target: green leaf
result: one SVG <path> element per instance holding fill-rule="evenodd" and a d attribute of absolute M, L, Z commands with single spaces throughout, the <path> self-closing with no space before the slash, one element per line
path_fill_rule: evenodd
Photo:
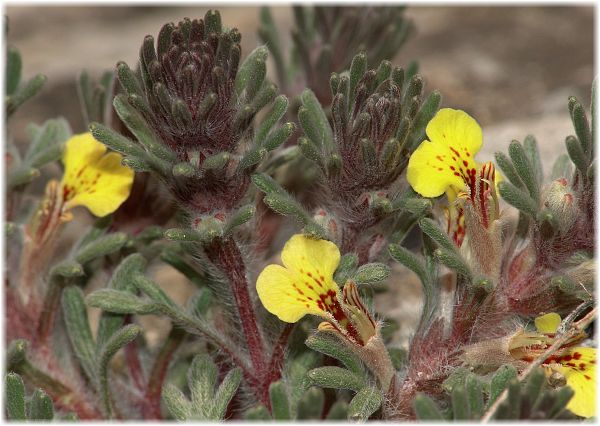
<path fill-rule="evenodd" d="M 561 388 L 556 392 L 553 406 L 548 415 L 549 418 L 552 418 L 558 415 L 562 411 L 566 408 L 566 406 L 571 399 L 575 393 L 569 386 L 566 386 Z"/>
<path fill-rule="evenodd" d="M 198 175 L 199 170 L 191 164 L 187 162 L 182 162 L 174 165 L 172 169 L 173 176 L 179 178 L 192 178 Z"/>
<path fill-rule="evenodd" d="M 266 194 L 276 193 L 281 194 L 286 194 L 285 190 L 272 178 L 266 174 L 262 173 L 258 173 L 251 176 L 252 182 L 262 191 Z"/>
<path fill-rule="evenodd" d="M 213 399 L 215 387 L 218 375 L 217 367 L 208 354 L 201 354 L 195 356 L 189 369 L 188 370 L 188 386 L 190 389 L 192 402 L 197 408 L 201 408 L 202 405 Z"/>
<path fill-rule="evenodd" d="M 311 134 L 309 135 L 300 120 L 303 129 L 309 138 L 318 146 L 326 147 L 329 151 L 333 145 L 333 134 L 325 113 L 315 95 L 310 89 L 305 89 L 301 95 L 301 99 L 302 105 L 307 112 L 305 124 L 309 125 L 309 130 Z M 300 112 L 298 118 L 300 119 Z"/>
<path fill-rule="evenodd" d="M 188 420 L 191 416 L 192 407 L 190 402 L 178 388 L 172 384 L 167 384 L 163 387 L 162 394 L 162 398 L 166 406 L 168 411 L 175 420 L 182 421 Z"/>
<path fill-rule="evenodd" d="M 365 422 L 373 413 L 379 409 L 383 401 L 383 397 L 380 391 L 377 389 L 369 387 L 365 387 L 356 394 L 349 404 L 348 409 L 348 419 L 355 421 Z"/>
<path fill-rule="evenodd" d="M 266 157 L 268 153 L 268 150 L 264 148 L 255 148 L 246 152 L 240 161 L 238 167 L 241 170 L 245 170 L 251 168 L 256 165 L 263 161 Z"/>
<path fill-rule="evenodd" d="M 231 233 L 235 228 L 242 225 L 252 219 L 256 213 L 256 208 L 253 204 L 249 204 L 239 208 L 238 210 L 234 212 L 227 222 L 224 228 L 224 235 Z"/>
<path fill-rule="evenodd" d="M 354 101 L 356 88 L 360 79 L 361 79 L 367 70 L 367 56 L 365 52 L 361 52 L 354 56 L 351 63 L 349 77 L 350 75 L 349 96 L 349 105 L 353 105 Z"/>
<path fill-rule="evenodd" d="M 6 375 L 5 386 L 5 398 L 7 416 L 9 420 L 23 421 L 27 420 L 25 406 L 25 387 L 22 378 L 17 374 L 13 373 L 9 373 Z"/>
<path fill-rule="evenodd" d="M 280 119 L 285 115 L 289 102 L 286 96 L 280 95 L 275 99 L 271 109 L 257 128 L 254 139 L 254 144 L 257 146 L 262 146 L 268 135 L 271 130 Z"/>
<path fill-rule="evenodd" d="M 124 258 L 113 273 L 109 283 L 108 288 L 113 290 L 133 294 L 137 288 L 133 285 L 132 280 L 134 274 L 141 274 L 147 263 L 144 257 L 138 253 L 134 253 Z M 123 315 L 105 311 L 101 315 L 97 332 L 96 345 L 99 350 L 113 334 L 123 325 L 124 319 Z M 96 296 L 89 295 L 86 299 L 86 304 L 93 306 L 89 299 Z"/>
<path fill-rule="evenodd" d="M 7 350 L 5 361 L 6 363 L 6 368 L 9 372 L 16 369 L 22 362 L 26 360 L 26 357 L 29 344 L 27 340 L 21 339 L 18 339 L 11 341 Z"/>
<path fill-rule="evenodd" d="M 119 350 L 139 336 L 142 331 L 140 327 L 134 324 L 129 324 L 114 333 L 102 348 L 99 355 L 98 374 L 101 394 L 105 411 L 109 418 L 112 418 L 112 410 L 110 398 L 110 392 L 108 378 L 108 367 L 110 361 Z"/>
<path fill-rule="evenodd" d="M 69 286 L 63 290 L 62 299 L 62 306 L 63 314 L 68 336 L 75 354 L 87 377 L 95 384 L 97 377 L 96 373 L 97 359 L 96 346 L 92 336 L 82 290 L 75 286 Z"/>
<path fill-rule="evenodd" d="M 358 256 L 354 253 L 346 253 L 341 257 L 340 262 L 336 270 L 334 275 L 334 279 L 340 286 L 344 284 L 355 272 L 358 264 Z"/>
<path fill-rule="evenodd" d="M 422 218 L 418 223 L 423 232 L 439 245 L 440 247 L 452 252 L 457 251 L 454 243 L 450 238 L 447 233 L 442 230 L 432 219 L 426 218 Z"/>
<path fill-rule="evenodd" d="M 391 271 L 389 267 L 382 263 L 371 263 L 360 266 L 354 276 L 356 283 L 360 285 L 365 285 L 376 284 L 385 281 L 389 276 Z"/>
<path fill-rule="evenodd" d="M 300 137 L 298 141 L 298 145 L 303 155 L 308 159 L 316 163 L 321 165 L 323 156 L 322 155 L 314 144 L 310 140 L 305 137 Z"/>
<path fill-rule="evenodd" d="M 398 244 L 390 244 L 388 247 L 388 251 L 391 257 L 395 260 L 403 265 L 415 273 L 419 278 L 421 282 L 425 284 L 429 282 L 428 276 L 424 265 L 422 261 L 410 251 L 406 249 Z"/>
<path fill-rule="evenodd" d="M 165 231 L 164 234 L 165 238 L 172 241 L 187 242 L 202 242 L 202 236 L 199 232 L 189 229 L 173 228 Z"/>
<path fill-rule="evenodd" d="M 320 420 L 321 418 L 325 400 L 325 396 L 323 390 L 317 387 L 311 387 L 302 395 L 298 403 L 297 410 L 297 420 Z"/>
<path fill-rule="evenodd" d="M 329 366 L 314 369 L 308 372 L 308 376 L 312 383 L 321 387 L 339 389 L 348 389 L 358 391 L 365 387 L 366 385 L 365 381 L 359 376 L 344 368 Z"/>
<path fill-rule="evenodd" d="M 468 401 L 466 393 L 464 386 L 455 386 L 451 393 L 451 398 L 453 414 L 454 420 L 467 420 L 471 418 L 470 413 Z"/>
<path fill-rule="evenodd" d="M 346 421 L 348 417 L 348 403 L 341 400 L 337 400 L 331 407 L 327 415 L 326 420 L 341 420 Z"/>
<path fill-rule="evenodd" d="M 139 314 L 141 315 L 158 313 L 159 310 L 157 305 L 153 303 L 148 303 L 129 292 L 110 289 L 100 289 L 88 295 L 85 300 L 88 306 L 99 308 L 105 311 L 120 314 Z"/>
<path fill-rule="evenodd" d="M 483 388 L 481 383 L 477 376 L 473 374 L 469 374 L 466 379 L 465 386 L 472 420 L 480 419 L 484 412 Z"/>
<path fill-rule="evenodd" d="M 32 138 L 25 156 L 25 162 L 29 165 L 35 167 L 40 167 L 52 161 L 59 159 L 62 153 L 64 144 L 71 135 L 71 130 L 67 121 L 61 117 L 57 119 L 51 119 L 44 122 L 42 126 L 36 126 L 32 124 L 30 130 Z"/>
<path fill-rule="evenodd" d="M 527 194 L 509 182 L 504 181 L 498 184 L 498 189 L 501 196 L 504 200 L 522 212 L 536 218 L 538 207 L 536 202 Z"/>
<path fill-rule="evenodd" d="M 427 125 L 435 115 L 439 109 L 442 97 L 438 91 L 433 91 L 423 103 L 419 111 L 413 120 L 411 127 L 410 137 L 409 138 L 407 148 L 412 153 L 418 146 L 422 142 L 426 139 L 425 129 Z"/>
<path fill-rule="evenodd" d="M 64 150 L 64 146 L 59 144 L 51 146 L 44 150 L 39 152 L 35 155 L 28 159 L 28 163 L 35 168 L 40 168 L 47 164 L 52 162 L 57 161 L 61 158 Z"/>
<path fill-rule="evenodd" d="M 33 394 L 31 398 L 30 407 L 30 414 L 29 416 L 31 420 L 48 421 L 53 420 L 54 416 L 54 409 L 53 404 L 51 399 L 44 391 L 40 389 L 36 389 Z"/>
<path fill-rule="evenodd" d="M 492 405 L 508 385 L 509 381 L 517 378 L 517 372 L 512 366 L 508 365 L 502 365 L 496 372 L 492 378 L 490 385 L 490 395 L 487 406 L 489 409 Z"/>
<path fill-rule="evenodd" d="M 266 71 L 266 61 L 268 57 L 268 49 L 264 46 L 259 46 L 251 52 L 240 66 L 237 73 L 235 81 L 235 90 L 238 97 L 245 88 L 246 90 L 246 100 L 252 100 L 265 79 Z"/>
<path fill-rule="evenodd" d="M 11 189 L 28 183 L 40 176 L 40 172 L 38 169 L 27 167 L 19 167 L 15 170 L 10 171 L 7 177 L 7 185 L 9 189 Z"/>
<path fill-rule="evenodd" d="M 6 108 L 7 116 L 12 115 L 18 108 L 21 105 L 35 95 L 41 90 L 47 79 L 45 75 L 38 74 L 29 80 L 24 84 L 19 86 L 13 94 L 6 99 Z"/>
<path fill-rule="evenodd" d="M 204 170 L 213 170 L 220 169 L 226 166 L 230 159 L 232 155 L 228 152 L 220 152 L 210 156 L 205 159 L 200 167 Z"/>
<path fill-rule="evenodd" d="M 290 410 L 288 397 L 285 385 L 281 381 L 277 381 L 270 384 L 269 389 L 269 393 L 272 410 L 272 415 L 275 420 L 291 420 Z"/>
<path fill-rule="evenodd" d="M 445 420 L 443 416 L 439 410 L 437 404 L 430 398 L 426 394 L 418 393 L 413 402 L 413 406 L 416 415 L 419 420 L 424 420 L 441 421 Z"/>
<path fill-rule="evenodd" d="M 271 193 L 266 195 L 263 200 L 265 204 L 269 206 L 273 210 L 278 213 L 285 216 L 290 216 L 296 219 L 300 224 L 305 225 L 312 220 L 309 214 L 298 202 L 287 195 L 283 195 L 278 193 Z"/>
<path fill-rule="evenodd" d="M 525 386 L 524 393 L 528 398 L 532 408 L 532 411 L 536 409 L 539 402 L 544 391 L 544 386 L 546 382 L 546 377 L 544 372 L 541 368 L 537 368 L 530 373 Z"/>
<path fill-rule="evenodd" d="M 530 163 L 533 167 L 533 172 L 538 188 L 543 182 L 543 170 L 541 158 L 537 144 L 536 139 L 531 135 L 527 135 L 523 142 L 523 147 L 528 159 Z"/>
<path fill-rule="evenodd" d="M 305 344 L 311 349 L 336 359 L 343 363 L 349 370 L 357 374 L 361 374 L 363 370 L 362 364 L 359 358 L 336 337 L 333 333 L 325 332 L 318 332 L 311 335 L 306 339 Z"/>
<path fill-rule="evenodd" d="M 529 160 L 526 151 L 520 143 L 516 141 L 512 141 L 509 146 L 509 155 L 513 163 L 515 169 L 524 183 L 529 192 L 530 197 L 537 203 L 540 196 L 538 183 L 536 177 L 536 170 L 533 165 Z"/>
<path fill-rule="evenodd" d="M 296 125 L 291 122 L 286 123 L 278 129 L 272 132 L 271 133 L 264 143 L 264 148 L 268 151 L 272 151 L 280 146 L 292 136 L 296 129 Z"/>
<path fill-rule="evenodd" d="M 248 410 L 244 415 L 244 420 L 255 421 L 265 421 L 272 420 L 271 416 L 270 416 L 269 412 L 265 406 L 261 404 Z"/>
<path fill-rule="evenodd" d="M 572 164 L 568 155 L 569 154 L 561 154 L 556 160 L 553 166 L 550 178 L 551 180 L 555 180 L 561 178 L 570 178 L 572 174 Z"/>
<path fill-rule="evenodd" d="M 234 369 L 230 370 L 223 380 L 216 392 L 213 400 L 214 402 L 212 415 L 214 420 L 222 420 L 225 416 L 228 405 L 236 393 L 242 380 L 242 371 L 239 367 Z"/>
<path fill-rule="evenodd" d="M 145 153 L 144 149 L 139 145 L 111 129 L 99 123 L 91 123 L 89 129 L 95 139 L 101 142 L 109 148 L 124 155 L 127 155 L 137 157 L 144 157 Z"/>
<path fill-rule="evenodd" d="M 592 148 L 592 137 L 587 117 L 586 116 L 585 111 L 581 103 L 574 98 L 570 98 L 575 101 L 571 111 L 571 116 L 574 128 L 582 150 L 589 159 Z"/>
<path fill-rule="evenodd" d="M 508 180 L 511 183 L 516 187 L 522 189 L 526 188 L 524 184 L 516 170 L 512 162 L 507 155 L 501 152 L 496 152 L 495 157 L 496 163 L 504 175 Z"/>
<path fill-rule="evenodd" d="M 572 161 L 580 172 L 585 175 L 587 168 L 589 164 L 589 160 L 584 152 L 580 143 L 576 138 L 572 136 L 568 136 L 565 141 L 566 146 L 568 154 Z"/>
<path fill-rule="evenodd" d="M 144 96 L 138 80 L 134 73 L 125 62 L 119 61 L 116 67 L 117 71 L 117 75 L 120 83 L 123 88 L 127 93 L 129 95 L 133 94 L 142 97 Z"/>
<path fill-rule="evenodd" d="M 113 101 L 114 108 L 118 115 L 126 126 L 142 145 L 146 147 L 148 151 L 159 159 L 172 163 L 176 161 L 176 155 L 172 150 L 162 144 L 152 130 L 146 121 L 142 116 L 127 100 L 124 94 L 118 94 Z"/>
<path fill-rule="evenodd" d="M 468 265 L 459 253 L 455 251 L 451 251 L 441 248 L 439 248 L 434 251 L 434 257 L 441 263 L 460 274 L 464 275 L 466 277 L 471 278 L 472 273 Z"/>
<path fill-rule="evenodd" d="M 6 71 L 6 95 L 11 96 L 15 91 L 20 83 L 22 67 L 22 63 L 21 56 L 19 52 L 16 48 L 10 46 L 7 48 Z"/>
<path fill-rule="evenodd" d="M 178 307 L 172 299 L 153 281 L 149 279 L 142 275 L 137 275 L 137 274 L 133 276 L 133 280 L 134 285 L 151 298 L 155 302 L 169 307 L 178 309 Z"/>
<path fill-rule="evenodd" d="M 79 250 L 75 256 L 75 260 L 81 264 L 85 264 L 91 262 L 92 260 L 100 258 L 120 250 L 128 240 L 128 235 L 122 232 L 115 232 L 98 238 L 95 240 L 90 242 L 81 248 Z"/>
<path fill-rule="evenodd" d="M 52 268 L 50 272 L 50 276 L 53 277 L 74 278 L 82 276 L 85 274 L 83 267 L 81 264 L 75 261 L 67 259 L 58 263 L 54 266 Z"/>

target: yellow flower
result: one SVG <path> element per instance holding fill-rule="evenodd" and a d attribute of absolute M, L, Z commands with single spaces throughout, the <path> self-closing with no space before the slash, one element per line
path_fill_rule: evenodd
<path fill-rule="evenodd" d="M 596 355 L 596 348 L 592 347 L 567 347 L 544 361 L 543 365 L 549 374 L 556 372 L 560 373 L 566 380 L 566 384 L 572 388 L 574 395 L 567 405 L 567 409 L 579 416 L 587 418 L 594 416 L 596 412 L 595 402 L 596 400 L 596 379 L 595 375 Z M 538 332 L 553 336 L 556 332 L 561 322 L 560 316 L 555 313 L 550 313 L 536 318 L 535 323 Z"/>
<path fill-rule="evenodd" d="M 332 277 L 340 262 L 340 251 L 334 243 L 324 240 L 316 240 L 297 233 L 285 245 L 281 255 L 283 265 L 269 265 L 262 271 L 257 280 L 256 287 L 259 298 L 266 309 L 283 321 L 290 323 L 296 322 L 308 314 L 317 315 L 327 320 L 335 329 L 356 342 L 362 344 L 375 334 L 375 323 L 360 301 L 356 285 L 350 281 L 345 285 L 343 295 Z"/>
<path fill-rule="evenodd" d="M 488 228 L 490 222 L 498 216 L 498 206 L 494 183 L 498 184 L 500 177 L 492 163 L 479 164 L 473 159 L 482 146 L 482 130 L 476 121 L 464 111 L 447 108 L 440 110 L 429 123 L 426 130 L 429 140 L 423 141 L 410 157 L 407 169 L 407 180 L 414 190 L 422 196 L 432 198 L 447 193 L 448 205 L 446 212 L 447 232 L 460 248 L 465 235 L 463 202 L 467 200 L 474 206 L 483 227 Z"/>
<path fill-rule="evenodd" d="M 65 211 L 80 205 L 87 207 L 95 216 L 102 217 L 114 212 L 129 196 L 134 176 L 133 170 L 121 165 L 121 155 L 114 152 L 106 153 L 107 147 L 93 138 L 90 132 L 71 137 L 67 142 L 63 158 L 65 170 L 61 183 L 64 206 Z"/>
<path fill-rule="evenodd" d="M 590 347 L 582 347 L 572 346 L 578 341 L 586 337 L 583 333 L 569 341 L 554 354 L 545 360 L 542 365 L 548 376 L 556 373 L 565 379 L 567 385 L 573 389 L 574 395 L 567 405 L 567 409 L 579 416 L 588 418 L 595 415 L 596 385 L 595 378 L 596 348 Z M 529 345 L 514 349 L 512 355 L 523 361 L 531 362 L 540 356 L 552 343 L 557 330 L 561 322 L 560 316 L 555 313 L 549 313 L 535 318 L 535 324 L 538 334 L 538 339 L 533 345 L 531 340 Z M 534 338 L 532 333 L 529 338 Z"/>
<path fill-rule="evenodd" d="M 425 197 L 438 197 L 451 188 L 461 193 L 466 187 L 473 189 L 478 168 L 474 157 L 480 149 L 482 144 L 482 129 L 473 118 L 463 111 L 447 108 L 439 110 L 427 126 L 426 132 L 429 139 L 422 142 L 410 157 L 407 170 L 407 179 L 409 183 L 416 192 Z"/>

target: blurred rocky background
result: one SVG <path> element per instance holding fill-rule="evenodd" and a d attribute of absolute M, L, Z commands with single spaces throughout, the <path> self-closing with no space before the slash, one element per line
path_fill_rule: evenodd
<path fill-rule="evenodd" d="M 512 139 L 522 140 L 529 133 L 536 135 L 547 171 L 556 156 L 564 151 L 564 137 L 573 133 L 567 110 L 567 97 L 574 94 L 587 106 L 594 72 L 594 11 L 592 6 L 546 7 L 518 7 L 510 6 L 476 7 L 467 6 L 433 7 L 410 6 L 405 13 L 415 21 L 417 31 L 392 61 L 396 65 L 405 65 L 413 59 L 418 61 L 428 90 L 438 89 L 443 94 L 443 105 L 463 109 L 475 116 L 484 128 L 485 144 L 479 160 L 490 160 L 494 151 L 506 149 Z M 235 26 L 241 31 L 243 55 L 249 52 L 259 43 L 256 33 L 259 8 L 210 5 L 199 7 L 184 6 L 116 7 L 111 5 L 74 7 L 73 6 L 8 6 L 5 11 L 9 21 L 8 43 L 19 48 L 22 54 L 25 78 L 39 72 L 47 75 L 48 81 L 41 94 L 24 105 L 11 120 L 9 132 L 18 142 L 26 139 L 25 126 L 30 121 L 38 123 L 57 116 L 66 116 L 75 133 L 84 131 L 75 85 L 76 74 L 84 67 L 94 75 L 113 67 L 119 59 L 132 65 L 136 63 L 141 42 L 146 34 L 156 35 L 162 24 L 186 17 L 202 17 L 209 8 L 219 8 L 225 25 Z M 396 274 L 390 285 L 393 294 L 376 299 L 378 310 L 402 324 L 394 339 L 404 345 L 419 311 L 419 286 L 414 278 L 406 274 Z M 187 290 L 184 283 L 177 284 L 169 271 L 157 271 L 162 282 L 169 282 L 169 293 L 177 293 L 179 301 L 185 299 Z M 275 5 L 272 10 L 280 30 L 290 28 L 292 20 L 291 7 Z"/>

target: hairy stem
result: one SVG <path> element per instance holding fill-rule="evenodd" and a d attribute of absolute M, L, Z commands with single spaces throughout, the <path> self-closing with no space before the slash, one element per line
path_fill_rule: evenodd
<path fill-rule="evenodd" d="M 145 419 L 162 419 L 160 407 L 161 399 L 161 393 L 169 364 L 175 351 L 183 341 L 186 335 L 185 331 L 179 328 L 173 327 L 170 332 L 165 342 L 157 356 L 151 371 L 146 393 L 146 405 L 149 411 L 144 413 Z"/>
<path fill-rule="evenodd" d="M 238 247 L 232 239 L 226 239 L 217 241 L 207 248 L 206 252 L 211 262 L 217 266 L 225 275 L 229 280 L 236 304 L 250 357 L 257 376 L 261 376 L 265 369 L 266 364 L 264 359 L 265 351 L 258 325 L 249 291 L 244 261 Z"/>

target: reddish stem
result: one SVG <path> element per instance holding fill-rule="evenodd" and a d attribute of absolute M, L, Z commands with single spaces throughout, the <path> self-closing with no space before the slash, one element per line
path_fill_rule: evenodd
<path fill-rule="evenodd" d="M 141 366 L 138 352 L 138 348 L 136 342 L 133 342 L 127 345 L 126 345 L 124 349 L 126 361 L 129 367 L 131 374 L 132 379 L 136 387 L 140 391 L 144 389 L 144 379 Z"/>
<path fill-rule="evenodd" d="M 156 358 L 150 374 L 146 394 L 146 409 L 143 414 L 146 419 L 155 419 L 162 420 L 160 405 L 161 405 L 161 393 L 169 364 L 175 351 L 183 341 L 186 335 L 184 331 L 178 328 L 172 328 L 166 341 Z"/>
<path fill-rule="evenodd" d="M 242 327 L 246 340 L 247 346 L 253 366 L 256 372 L 256 376 L 260 377 L 265 370 L 264 347 L 254 311 L 248 287 L 245 266 L 242 256 L 235 242 L 231 239 L 225 240 L 219 240 L 206 249 L 206 253 L 212 263 L 216 265 L 225 275 L 228 278 L 238 311 Z"/>
<path fill-rule="evenodd" d="M 292 330 L 293 330 L 294 324 L 286 324 L 279 337 L 273 349 L 268 369 L 269 375 L 268 384 L 279 379 L 281 375 L 281 368 L 288 340 Z"/>

